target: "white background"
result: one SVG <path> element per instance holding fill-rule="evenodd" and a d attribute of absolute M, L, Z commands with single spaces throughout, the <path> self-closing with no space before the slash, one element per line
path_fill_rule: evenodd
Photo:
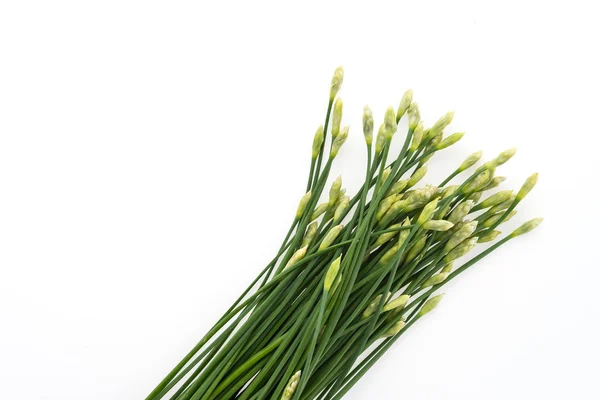
<path fill-rule="evenodd" d="M 519 154 L 498 172 L 509 177 L 502 188 L 518 188 L 529 174 L 538 170 L 541 179 L 505 231 L 532 217 L 545 216 L 545 222 L 537 231 L 508 245 L 450 284 L 441 307 L 406 334 L 346 398 L 351 399 L 597 399 L 598 311 L 596 289 L 600 273 L 595 249 L 598 225 L 596 185 L 599 101 L 598 18 L 591 1 L 301 2 L 9 1 L 0 2 L 0 373 L 1 399 L 142 399 L 211 326 L 275 252 L 288 227 L 306 179 L 312 135 L 324 118 L 331 74 L 337 65 L 345 66 L 344 123 L 351 125 L 351 137 L 341 153 L 331 178 L 341 173 L 351 194 L 361 183 L 365 158 L 360 123 L 363 105 L 370 104 L 380 124 L 385 107 L 397 104 L 404 90 L 412 86 L 427 124 L 452 108 L 457 116 L 448 131 L 468 131 L 462 142 L 432 160 L 427 180 L 435 183 L 475 150 L 484 149 L 487 158 L 517 144 Z"/>

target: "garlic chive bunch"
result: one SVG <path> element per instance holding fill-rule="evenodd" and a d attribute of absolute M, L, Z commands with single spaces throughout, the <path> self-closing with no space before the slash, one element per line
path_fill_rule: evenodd
<path fill-rule="evenodd" d="M 213 327 L 149 395 L 146 399 L 206 400 L 227 399 L 337 400 L 343 397 L 401 335 L 437 307 L 442 298 L 439 289 L 506 243 L 535 229 L 542 222 L 540 218 L 532 219 L 507 235 L 502 235 L 502 225 L 515 216 L 517 206 L 525 200 L 537 182 L 538 174 L 532 174 L 518 190 L 497 189 L 506 178 L 496 174 L 516 153 L 512 148 L 477 166 L 484 155 L 479 151 L 470 155 L 439 184 L 426 183 L 430 159 L 462 139 L 465 133 L 447 133 L 454 117 L 453 111 L 442 115 L 430 128 L 424 124 L 411 90 L 404 92 L 397 108 L 390 106 L 377 117 L 368 106 L 364 107 L 361 129 L 367 154 L 363 185 L 354 195 L 347 194 L 341 177 L 330 178 L 331 168 L 351 131 L 344 123 L 343 101 L 338 97 L 345 73 L 339 67 L 332 78 L 324 124 L 318 127 L 313 139 L 308 178 L 290 227 L 276 255 Z M 399 153 L 391 151 L 393 139 L 402 142 Z M 407 120 L 407 132 L 400 128 L 401 119 Z M 481 243 L 488 244 L 480 251 L 476 250 Z"/>

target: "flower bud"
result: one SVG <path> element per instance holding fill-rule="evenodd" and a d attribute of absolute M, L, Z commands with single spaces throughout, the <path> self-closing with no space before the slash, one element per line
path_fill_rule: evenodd
<path fill-rule="evenodd" d="M 443 262 L 451 262 L 463 256 L 473 249 L 477 243 L 478 237 L 474 237 L 464 241 L 457 246 L 453 249 L 444 257 Z"/>
<path fill-rule="evenodd" d="M 423 124 L 421 120 L 417 125 L 413 133 L 412 139 L 410 147 L 410 152 L 415 152 L 420 146 L 423 139 Z"/>
<path fill-rule="evenodd" d="M 414 260 L 421 252 L 425 246 L 427 240 L 427 236 L 422 236 L 411 248 L 406 258 L 406 263 L 408 263 Z"/>
<path fill-rule="evenodd" d="M 407 111 L 408 115 L 409 122 L 408 122 L 410 130 L 414 131 L 420 121 L 420 113 L 418 105 L 416 102 L 412 102 L 414 103 L 411 103 Z"/>
<path fill-rule="evenodd" d="M 343 103 L 341 98 L 337 98 L 334 104 L 332 119 L 332 123 L 331 132 L 332 138 L 336 138 L 340 132 L 341 122 L 343 110 Z"/>
<path fill-rule="evenodd" d="M 330 95 L 330 100 L 333 100 L 339 91 L 340 88 L 343 82 L 344 75 L 344 71 L 342 67 L 340 65 L 335 71 L 331 82 Z"/>
<path fill-rule="evenodd" d="M 502 165 L 508 161 L 516 154 L 517 148 L 513 148 L 506 150 L 499 154 L 496 158 L 491 161 L 491 166 L 494 168 L 499 166 Z"/>
<path fill-rule="evenodd" d="M 398 194 L 402 192 L 407 186 L 408 184 L 408 180 L 401 180 L 393 184 L 389 191 L 389 194 Z"/>
<path fill-rule="evenodd" d="M 299 383 L 301 375 L 301 371 L 297 371 L 290 379 L 288 383 L 285 388 L 281 398 L 281 400 L 291 400 L 293 397 L 295 391 Z M 332 92 L 333 90 L 333 82 L 332 84 Z"/>
<path fill-rule="evenodd" d="M 457 205 L 447 218 L 450 223 L 456 224 L 461 221 L 468 215 L 473 207 L 473 201 L 467 200 Z"/>
<path fill-rule="evenodd" d="M 421 289 L 422 289 L 439 284 L 446 280 L 447 276 L 448 277 L 449 273 L 439 272 L 441 273 L 432 276 L 428 279 L 421 285 Z"/>
<path fill-rule="evenodd" d="M 484 191 L 490 190 L 498 186 L 507 179 L 506 178 L 506 177 L 501 176 L 497 176 L 493 178 L 492 179 L 489 184 L 482 189 Z"/>
<path fill-rule="evenodd" d="M 528 177 L 524 184 L 519 191 L 516 198 L 519 201 L 523 200 L 527 194 L 531 191 L 536 184 L 538 179 L 538 175 L 539 174 L 535 173 Z"/>
<path fill-rule="evenodd" d="M 305 247 L 310 245 L 310 244 L 314 238 L 318 230 L 318 223 L 316 222 L 311 222 L 313 223 L 309 224 L 307 228 L 302 242 L 301 247 Z"/>
<path fill-rule="evenodd" d="M 367 318 L 373 315 L 377 310 L 382 298 L 381 294 L 374 299 L 364 311 L 362 315 L 363 319 Z M 392 293 L 388 293 L 386 298 L 386 302 L 388 300 Z"/>
<path fill-rule="evenodd" d="M 392 195 L 383 199 L 380 203 L 376 212 L 376 221 L 379 221 L 396 201 L 397 197 L 396 195 Z"/>
<path fill-rule="evenodd" d="M 459 132 L 451 135 L 444 139 L 439 143 L 435 145 L 435 149 L 440 150 L 444 149 L 451 146 L 461 140 L 465 133 L 463 132 Z"/>
<path fill-rule="evenodd" d="M 347 126 L 342 129 L 338 135 L 333 141 L 330 153 L 330 158 L 334 158 L 338 155 L 339 150 L 346 140 L 348 136 L 349 131 L 349 127 Z"/>
<path fill-rule="evenodd" d="M 505 201 L 509 199 L 513 193 L 512 190 L 507 190 L 505 191 L 501 191 L 494 194 L 490 196 L 474 207 L 472 211 L 476 211 L 487 208 L 492 207 Z"/>
<path fill-rule="evenodd" d="M 310 221 L 314 221 L 327 211 L 328 207 L 328 203 L 324 203 L 320 204 L 316 207 L 311 215 L 310 220 Z"/>
<path fill-rule="evenodd" d="M 396 115 L 396 120 L 398 121 L 402 118 L 409 108 L 412 102 L 413 97 L 413 93 L 412 89 L 408 89 L 403 95 L 398 108 Z"/>
<path fill-rule="evenodd" d="M 411 177 L 408 182 L 406 187 L 409 188 L 414 186 L 426 175 L 428 168 L 426 165 L 415 170 L 411 176 Z"/>
<path fill-rule="evenodd" d="M 336 223 L 340 222 L 340 221 L 342 217 L 345 213 L 349 206 L 350 202 L 350 198 L 348 196 L 344 196 L 340 199 L 339 203 L 335 209 L 333 217 L 333 222 Z"/>
<path fill-rule="evenodd" d="M 378 236 L 374 244 L 373 243 L 373 248 L 376 248 L 392 239 L 396 233 L 395 230 L 394 232 L 390 232 L 384 233 Z M 393 229 L 398 228 L 402 225 L 399 223 L 397 224 L 392 225 L 387 229 Z"/>
<path fill-rule="evenodd" d="M 404 308 L 409 300 L 411 296 L 409 295 L 402 295 L 392 300 L 385 305 L 383 309 L 383 312 L 385 312 L 393 310 L 400 310 Z"/>
<path fill-rule="evenodd" d="M 417 222 L 418 225 L 422 225 L 426 222 L 431 219 L 437 207 L 439 199 L 438 200 L 437 198 L 430 202 L 424 207 L 419 216 Z"/>
<path fill-rule="evenodd" d="M 381 338 L 385 338 L 392 337 L 399 333 L 404 327 L 406 324 L 406 322 L 402 320 L 399 320 L 393 324 L 387 331 L 382 334 Z"/>
<path fill-rule="evenodd" d="M 396 118 L 394 109 L 391 105 L 386 111 L 384 117 L 384 123 L 386 127 L 386 130 L 388 134 L 388 139 L 389 141 L 395 132 L 396 132 L 397 128 Z"/>
<path fill-rule="evenodd" d="M 505 212 L 501 212 L 493 215 L 484 221 L 481 225 L 484 228 L 491 228 L 491 227 L 496 225 L 497 222 L 501 219 Z M 515 216 L 517 212 L 516 210 L 512 210 L 506 217 L 502 222 L 507 222 Z"/>
<path fill-rule="evenodd" d="M 290 268 L 292 266 L 298 262 L 303 259 L 306 254 L 307 250 L 307 246 L 304 246 L 296 251 L 289 260 L 286 265 L 284 269 Z"/>
<path fill-rule="evenodd" d="M 449 252 L 453 249 L 461 244 L 474 233 L 477 227 L 478 223 L 477 221 L 471 221 L 471 222 L 463 224 L 461 228 L 456 231 L 450 238 L 446 244 L 444 248 L 444 252 Z M 452 261 L 451 259 L 447 262 Z"/>
<path fill-rule="evenodd" d="M 338 176 L 331 186 L 329 193 L 329 198 L 328 203 L 329 209 L 333 209 L 339 198 L 342 185 L 342 177 Z"/>
<path fill-rule="evenodd" d="M 441 272 L 444 273 L 450 274 L 452 271 L 453 266 L 453 262 L 449 262 L 451 263 L 446 264 L 443 268 Z"/>
<path fill-rule="evenodd" d="M 543 220 L 543 218 L 535 218 L 525 223 L 518 228 L 510 234 L 510 237 L 514 238 L 515 237 L 525 234 L 531 231 L 541 224 Z"/>
<path fill-rule="evenodd" d="M 489 169 L 487 169 L 481 172 L 471 180 L 464 185 L 462 191 L 464 193 L 469 193 L 477 191 L 481 186 L 486 185 L 491 178 L 491 173 Z"/>
<path fill-rule="evenodd" d="M 452 228 L 454 225 L 453 223 L 448 221 L 442 220 L 430 220 L 426 222 L 425 222 L 422 227 L 426 230 L 441 231 L 446 231 Z"/>
<path fill-rule="evenodd" d="M 456 185 L 451 185 L 444 188 L 441 193 L 441 199 L 444 199 L 454 194 L 458 188 L 458 186 Z"/>
<path fill-rule="evenodd" d="M 492 231 L 487 232 L 480 235 L 478 239 L 478 243 L 484 243 L 492 241 L 499 235 L 501 234 L 501 232 L 496 230 L 492 230 Z"/>
<path fill-rule="evenodd" d="M 479 151 L 472 154 L 468 157 L 463 162 L 459 167 L 458 169 L 461 173 L 462 172 L 466 170 L 472 166 L 480 160 L 483 154 L 483 151 Z"/>
<path fill-rule="evenodd" d="M 442 116 L 431 128 L 431 132 L 436 134 L 436 135 L 442 132 L 452 121 L 454 116 L 454 112 L 452 111 L 451 111 Z"/>
<path fill-rule="evenodd" d="M 386 131 L 386 127 L 385 124 L 382 124 L 379 129 L 378 132 L 376 140 L 376 145 L 375 147 L 376 153 L 380 153 L 383 148 L 385 144 L 387 135 Z"/>
<path fill-rule="evenodd" d="M 480 200 L 482 196 L 482 192 L 480 191 L 479 191 L 471 194 L 468 198 L 468 200 L 472 201 L 472 202 L 476 203 Z"/>
<path fill-rule="evenodd" d="M 512 194 L 507 200 L 501 203 L 490 208 L 488 211 L 490 214 L 494 214 L 500 211 L 508 209 L 516 199 L 516 195 Z"/>
<path fill-rule="evenodd" d="M 331 245 L 336 239 L 337 238 L 344 227 L 341 223 L 331 228 L 325 236 L 320 245 L 318 250 L 320 251 L 325 249 Z"/>
<path fill-rule="evenodd" d="M 312 191 L 308 191 L 301 199 L 298 206 L 296 214 L 296 219 L 300 219 L 304 213 L 305 210 L 310 200 L 312 193 Z"/>
<path fill-rule="evenodd" d="M 419 317 L 421 317 L 434 310 L 437 306 L 441 300 L 444 294 L 441 294 L 430 298 L 423 306 L 418 313 Z"/>
<path fill-rule="evenodd" d="M 328 293 L 334 283 L 338 274 L 341 262 L 341 256 L 340 256 L 334 260 L 331 264 L 326 274 L 324 284 L 324 290 Z"/>
<path fill-rule="evenodd" d="M 322 145 L 324 141 L 324 134 L 323 127 L 321 124 L 317 130 L 314 137 L 312 148 L 312 159 L 316 159 L 319 154 L 321 150 Z"/>
<path fill-rule="evenodd" d="M 367 146 L 372 144 L 373 136 L 374 121 L 373 116 L 371 109 L 365 105 L 363 115 L 363 132 Z"/>

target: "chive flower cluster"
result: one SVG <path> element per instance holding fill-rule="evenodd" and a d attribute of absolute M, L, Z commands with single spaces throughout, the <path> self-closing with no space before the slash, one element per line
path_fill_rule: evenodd
<path fill-rule="evenodd" d="M 514 156 L 516 149 L 510 149 L 477 167 L 483 152 L 474 152 L 438 185 L 421 184 L 428 171 L 428 162 L 434 155 L 460 141 L 465 133 L 445 134 L 454 116 L 452 112 L 445 114 L 429 128 L 424 126 L 411 89 L 403 95 L 397 108 L 388 107 L 376 132 L 373 113 L 368 106 L 364 108 L 362 131 L 368 156 L 364 183 L 355 195 L 348 195 L 339 176 L 326 191 L 331 166 L 351 131 L 342 122 L 343 102 L 338 96 L 343 80 L 344 70 L 338 67 L 333 76 L 324 126 L 318 128 L 313 140 L 309 176 L 290 228 L 277 254 L 214 326 L 149 395 L 146 400 L 172 399 L 179 400 L 311 400 L 337 400 L 343 397 L 401 335 L 437 306 L 442 298 L 438 291 L 451 280 L 509 241 L 534 229 L 543 219 L 532 219 L 502 238 L 499 226 L 514 217 L 518 205 L 537 183 L 537 174 L 531 175 L 516 193 L 510 190 L 494 191 L 505 179 L 496 175 L 497 169 Z M 389 146 L 397 136 L 403 142 L 399 154 L 392 155 Z M 408 119 L 408 132 L 398 135 L 398 124 L 403 117 Z M 483 250 L 470 258 L 479 243 L 489 243 Z M 460 183 L 449 185 L 459 174 L 464 176 Z"/>

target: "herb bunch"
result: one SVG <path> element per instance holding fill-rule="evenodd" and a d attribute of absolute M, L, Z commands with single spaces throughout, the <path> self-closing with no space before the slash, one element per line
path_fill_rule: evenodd
<path fill-rule="evenodd" d="M 476 168 L 482 152 L 473 153 L 438 185 L 419 185 L 427 172 L 427 162 L 438 152 L 450 147 L 463 137 L 463 132 L 445 136 L 444 131 L 453 119 L 453 113 L 444 114 L 430 129 L 424 127 L 411 90 L 404 94 L 397 108 L 389 107 L 376 134 L 373 113 L 365 106 L 362 126 L 367 152 L 365 183 L 353 197 L 347 195 L 340 176 L 325 190 L 332 164 L 349 134 L 349 127 L 342 127 L 343 102 L 337 95 L 343 80 L 343 70 L 338 67 L 333 76 L 324 126 L 318 128 L 314 137 L 306 193 L 301 199 L 290 228 L 277 254 L 213 327 L 149 395 L 146 400 L 172 399 L 179 400 L 263 400 L 336 400 L 342 398 L 403 333 L 437 306 L 442 297 L 437 291 L 454 278 L 509 241 L 536 228 L 543 219 L 532 219 L 497 241 L 501 233 L 497 228 L 516 214 L 516 208 L 536 184 L 537 174 L 531 175 L 517 193 L 507 190 L 491 193 L 504 179 L 495 172 L 516 153 L 511 148 Z M 390 146 L 402 118 L 408 118 L 408 130 L 397 158 L 390 157 Z M 495 242 L 468 261 L 462 260 L 478 243 Z M 455 177 L 467 171 L 465 179 L 458 185 L 448 185 Z"/>

